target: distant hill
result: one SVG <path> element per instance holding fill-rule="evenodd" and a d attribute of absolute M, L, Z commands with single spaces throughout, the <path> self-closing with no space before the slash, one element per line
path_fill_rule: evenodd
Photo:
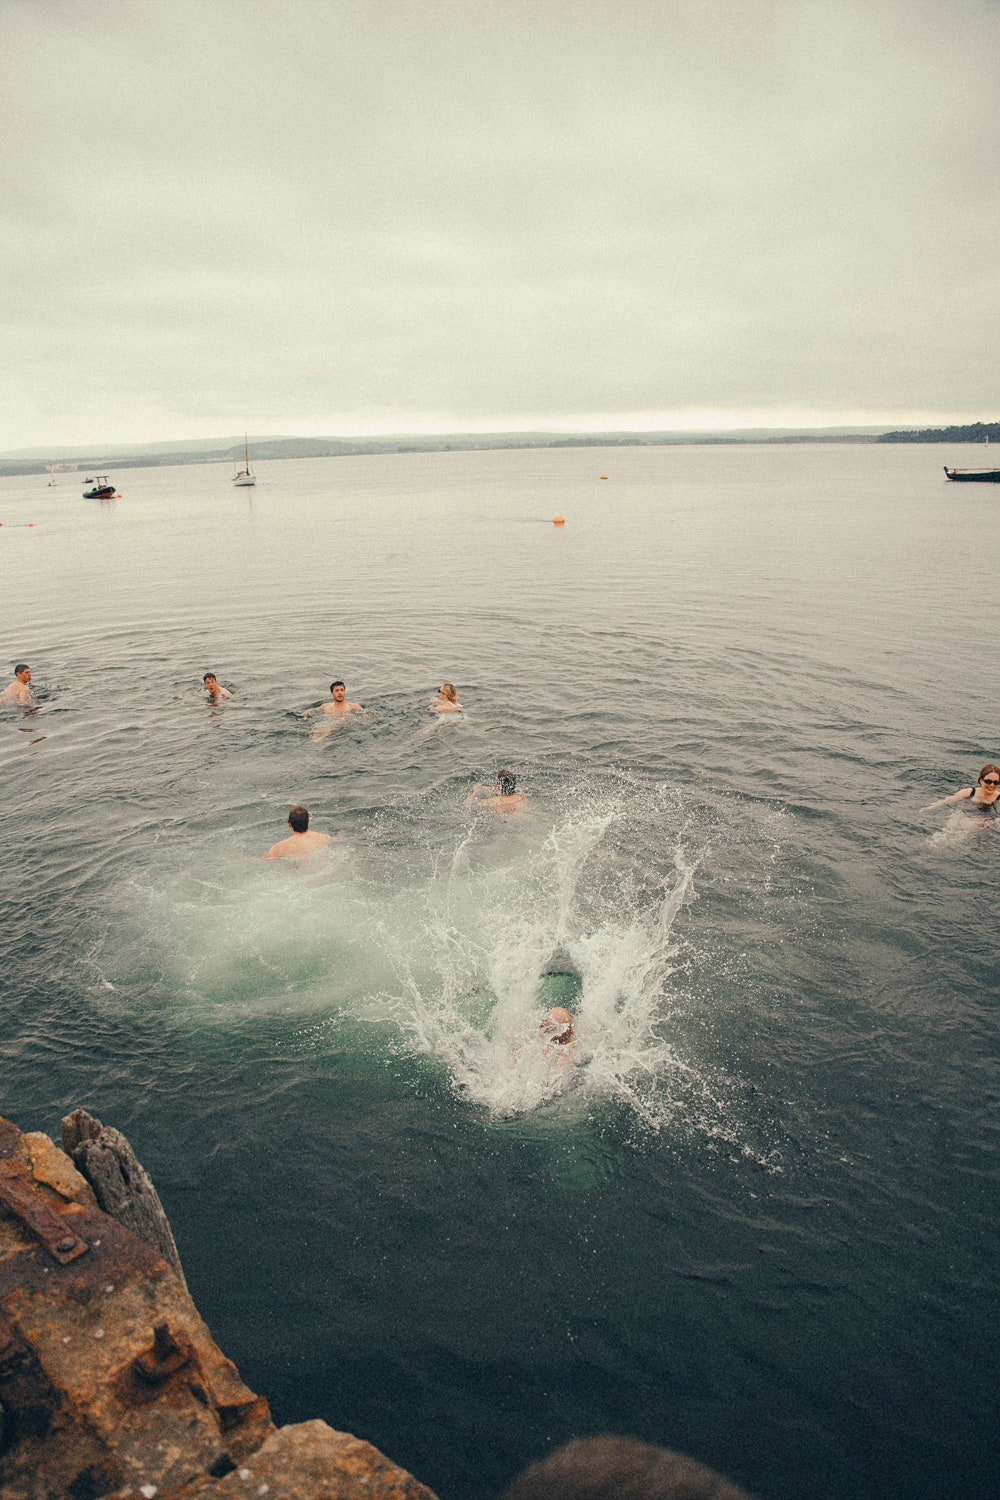
<path fill-rule="evenodd" d="M 715 432 L 641 432 L 564 433 L 548 432 L 389 436 L 368 438 L 307 438 L 283 436 L 251 437 L 249 441 L 253 464 L 270 460 L 371 454 L 577 447 L 652 446 L 686 444 L 708 445 L 742 443 L 871 442 L 885 438 L 883 427 L 837 428 L 806 431 L 799 429 L 743 429 Z M 0 475 L 43 473 L 50 465 L 64 471 L 106 472 L 115 469 L 201 463 L 232 463 L 243 458 L 244 438 L 236 438 L 144 444 L 28 449 L 0 453 Z M 910 440 L 906 433 L 899 440 Z"/>
<path fill-rule="evenodd" d="M 878 442 L 969 443 L 1000 442 L 1000 422 L 986 423 L 978 422 L 973 424 L 940 428 L 934 428 L 883 433 Z"/>

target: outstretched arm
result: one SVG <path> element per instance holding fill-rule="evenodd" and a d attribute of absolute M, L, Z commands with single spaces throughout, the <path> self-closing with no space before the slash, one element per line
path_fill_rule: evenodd
<path fill-rule="evenodd" d="M 927 806 L 920 809 L 920 812 L 927 812 L 947 804 L 957 802 L 968 799 L 974 792 L 975 788 L 964 788 L 953 794 L 942 798 Z"/>

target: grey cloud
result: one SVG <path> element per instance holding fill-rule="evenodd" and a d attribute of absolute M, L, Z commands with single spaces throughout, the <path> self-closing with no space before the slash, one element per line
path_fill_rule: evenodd
<path fill-rule="evenodd" d="M 321 431 L 325 416 L 391 411 L 503 423 L 505 414 L 669 411 L 686 406 L 885 411 L 922 408 L 988 416 L 996 338 L 996 7 L 962 0 L 952 6 L 764 3 L 556 4 L 252 4 L 212 0 L 172 8 L 113 3 L 93 8 L 12 5 L 12 41 L 2 65 L 10 116 L 1 248 L 9 274 L 0 306 L 8 343 L 9 447 L 92 436 L 180 437 L 281 420 Z M 94 350 L 109 351 L 96 380 Z"/>

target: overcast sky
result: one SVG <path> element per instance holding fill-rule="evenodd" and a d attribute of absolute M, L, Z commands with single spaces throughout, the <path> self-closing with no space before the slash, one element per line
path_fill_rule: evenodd
<path fill-rule="evenodd" d="M 0 0 L 2 231 L 0 449 L 257 434 L 303 434 L 923 422 L 997 418 L 1000 335 L 1000 4 L 991 0 L 280 0 Z"/>

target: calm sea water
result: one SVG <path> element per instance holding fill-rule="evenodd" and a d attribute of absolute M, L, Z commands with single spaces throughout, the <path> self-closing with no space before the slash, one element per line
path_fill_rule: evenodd
<path fill-rule="evenodd" d="M 947 815 L 918 812 L 1000 755 L 996 716 L 997 498 L 942 476 L 961 454 L 932 447 L 809 446 L 454 453 L 261 464 L 258 488 L 236 491 L 216 466 L 120 471 L 120 501 L 84 502 L 77 477 L 0 479 L 1 656 L 32 665 L 38 710 L 0 709 L 3 883 L 0 1113 L 57 1135 L 60 1116 L 80 1104 L 127 1133 L 159 1186 L 195 1298 L 218 1340 L 283 1423 L 318 1416 L 375 1442 L 449 1500 L 489 1500 L 527 1462 L 569 1436 L 611 1429 L 682 1448 L 764 1497 L 983 1497 L 996 1481 L 998 1024 L 997 828 L 935 842 Z M 310 868 L 258 862 L 297 800 L 346 841 Z M 533 1041 L 553 984 L 573 986 L 582 1062 L 553 1073 Z M 464 807 L 465 792 L 507 762 L 531 798 L 516 820 Z M 371 711 L 316 739 L 297 712 L 324 699 L 335 676 Z M 442 723 L 426 707 L 442 678 L 456 682 L 466 713 Z M 198 689 L 209 669 L 234 691 L 231 703 L 211 709 Z"/>

